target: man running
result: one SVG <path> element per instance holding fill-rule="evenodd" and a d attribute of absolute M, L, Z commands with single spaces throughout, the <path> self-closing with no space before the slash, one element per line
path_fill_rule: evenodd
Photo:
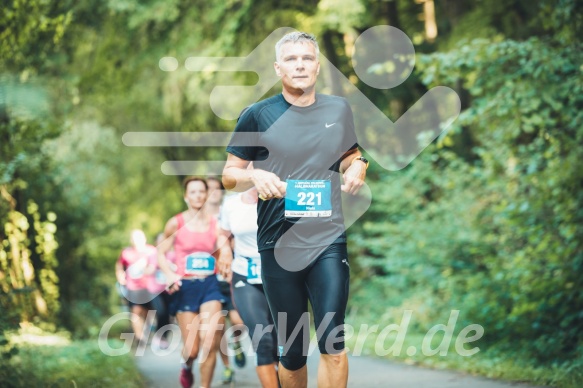
<path fill-rule="evenodd" d="M 344 322 L 349 286 L 349 270 L 341 201 L 341 191 L 355 195 L 364 183 L 368 162 L 358 150 L 351 108 L 344 98 L 316 93 L 315 84 L 320 70 L 318 44 L 312 35 L 298 32 L 285 35 L 276 45 L 275 73 L 282 79 L 282 93 L 252 105 L 241 114 L 227 150 L 229 154 L 223 173 L 223 183 L 228 190 L 243 191 L 255 185 L 262 200 L 258 205 L 258 247 L 261 255 L 263 283 L 271 312 L 277 328 L 280 360 L 279 377 L 283 387 L 307 387 L 306 363 L 309 341 L 308 299 L 312 305 L 321 355 L 318 376 L 318 387 L 346 387 L 348 375 L 348 362 L 344 347 Z M 250 162 L 254 162 L 254 169 L 246 169 Z"/>

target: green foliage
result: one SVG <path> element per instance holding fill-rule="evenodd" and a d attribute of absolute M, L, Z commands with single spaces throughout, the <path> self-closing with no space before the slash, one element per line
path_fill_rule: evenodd
<path fill-rule="evenodd" d="M 535 376 L 541 366 L 566 375 L 554 381 L 579 381 L 580 355 L 575 351 L 582 343 L 581 251 L 582 178 L 579 166 L 583 125 L 581 71 L 582 2 L 576 0 L 481 2 L 467 0 L 435 2 L 438 37 L 433 43 L 425 39 L 423 5 L 409 0 L 377 1 L 222 1 L 75 1 L 13 0 L 0 15 L 0 93 L 0 236 L 3 243 L 0 259 L 1 308 L 0 333 L 17 325 L 24 315 L 31 320 L 40 319 L 38 307 L 44 300 L 49 316 L 41 319 L 74 328 L 74 338 L 94 337 L 100 317 L 110 309 L 114 281 L 113 266 L 131 228 L 144 228 L 151 240 L 168 218 L 182 208 L 179 178 L 159 173 L 163 160 L 223 160 L 225 150 L 196 147 L 125 148 L 121 136 L 128 131 L 230 131 L 235 123 L 217 118 L 208 105 L 212 86 L 228 83 L 254 84 L 255 75 L 194 73 L 181 68 L 171 73 L 158 69 L 159 57 L 175 56 L 181 64 L 189 56 L 245 56 L 277 27 L 290 26 L 318 34 L 323 53 L 380 108 L 395 120 L 431 86 L 449 85 L 461 95 L 463 111 L 455 126 L 403 171 L 388 174 L 372 163 L 368 179 L 373 193 L 372 208 L 350 231 L 353 271 L 351 316 L 367 321 L 399 321 L 403 308 L 416 311 L 412 329 L 421 334 L 454 309 L 461 310 L 459 325 L 478 323 L 485 327 L 483 367 L 465 361 L 466 368 L 483 373 L 489 367 L 504 376 L 496 360 L 509 360 L 519 346 L 523 360 L 531 358 Z M 379 24 L 391 24 L 404 30 L 413 40 L 417 53 L 417 71 L 404 84 L 392 90 L 376 90 L 359 83 L 349 60 L 357 33 Z M 30 285 L 14 286 L 12 282 L 25 265 L 13 261 L 13 245 L 28 258 L 33 275 Z M 4 349 L 14 360 L 14 347 Z"/>
<path fill-rule="evenodd" d="M 4 5 L 0 16 L 0 23 L 3 27 L 0 33 L 0 71 L 31 71 L 35 73 L 52 61 L 51 57 L 60 43 L 71 20 L 72 13 L 66 10 L 66 1 L 22 0 L 12 0 L 10 5 Z"/>
<path fill-rule="evenodd" d="M 3 387 L 17 388 L 24 387 L 69 387 L 73 386 L 82 387 L 145 387 L 145 382 L 139 373 L 131 355 L 111 357 L 102 353 L 95 340 L 87 341 L 71 341 L 62 333 L 58 335 L 45 333 L 33 328 L 29 328 L 26 335 L 29 339 L 24 339 L 24 334 L 12 334 L 11 341 L 19 344 L 19 352 L 10 360 L 0 360 L 0 381 Z M 35 341 L 46 345 L 36 345 L 31 343 L 33 336 Z M 117 343 L 111 345 L 118 347 Z"/>
<path fill-rule="evenodd" d="M 49 103 L 50 94 L 38 77 L 50 67 L 66 28 L 70 21 L 70 12 L 62 10 L 62 4 L 51 4 L 45 1 L 14 0 L 10 6 L 4 7 L 0 15 L 0 23 L 4 27 L 0 35 L 0 210 L 0 284 L 2 304 L 10 313 L 2 314 L 0 325 L 0 334 L 14 325 L 14 320 L 31 320 L 40 318 L 54 322 L 59 309 L 58 279 L 55 273 L 56 265 L 55 214 L 38 205 L 39 198 L 32 199 L 26 195 L 30 182 L 36 179 L 42 182 L 47 163 L 42 148 L 43 141 L 58 135 L 59 131 Z"/>
<path fill-rule="evenodd" d="M 163 159 L 147 150 L 132 150 L 123 146 L 114 129 L 100 126 L 97 122 L 72 122 L 59 138 L 46 142 L 45 148 L 53 157 L 53 184 L 58 188 L 55 193 L 47 198 L 52 202 L 54 211 L 61 216 L 57 220 L 59 233 L 62 242 L 57 253 L 60 258 L 59 278 L 68 280 L 60 285 L 64 300 L 61 317 L 65 326 L 75 331 L 75 336 L 85 338 L 94 334 L 97 318 L 110 310 L 109 295 L 114 289 L 114 265 L 122 247 L 129 245 L 129 231 L 133 228 L 142 228 L 152 238 L 162 230 L 165 221 L 176 208 L 171 203 L 180 201 L 180 188 L 174 177 L 159 177 L 159 166 Z M 86 225 L 82 229 L 77 225 Z"/>
<path fill-rule="evenodd" d="M 397 307 L 384 311 L 371 311 L 372 316 L 395 318 L 390 311 L 409 308 L 421 312 L 425 324 L 436 322 L 445 310 L 460 309 L 466 324 L 477 323 L 484 327 L 486 343 L 514 352 L 517 347 L 543 363 L 564 362 L 575 357 L 581 344 L 583 300 L 579 275 L 583 269 L 583 236 L 580 226 L 583 222 L 582 172 L 577 163 L 582 158 L 583 116 L 578 108 L 583 103 L 582 58 L 580 43 L 565 46 L 553 40 L 533 38 L 522 42 L 507 40 L 475 40 L 446 53 L 438 53 L 421 58 L 422 79 L 430 85 L 455 85 L 460 79 L 471 96 L 471 103 L 451 130 L 404 171 L 382 176 L 372 184 L 374 203 L 355 238 L 365 277 L 376 275 L 379 279 L 357 290 L 354 300 L 358 306 L 371 306 L 374 295 L 386 295 Z"/>
<path fill-rule="evenodd" d="M 54 270 L 57 264 L 56 258 L 54 254 L 57 244 L 55 240 L 55 213 L 49 213 L 46 220 L 42 221 L 37 204 L 31 201 L 28 205 L 26 215 L 14 210 L 9 211 L 5 218 L 0 240 L 0 308 L 2 312 L 0 316 L 0 381 L 4 382 L 17 380 L 22 377 L 21 372 L 15 370 L 10 364 L 19 353 L 18 347 L 8 341 L 7 333 L 16 330 L 21 322 L 42 319 L 46 322 L 54 322 L 60 307 L 58 299 L 59 295 L 58 280 Z M 0 187 L 4 196 L 8 195 L 4 187 Z M 34 257 L 40 262 L 33 266 Z M 32 219 L 32 226 L 29 222 L 27 215 Z"/>
<path fill-rule="evenodd" d="M 55 215 L 51 212 L 48 216 L 50 220 L 42 221 L 36 203 L 31 201 L 28 206 L 27 213 L 33 220 L 32 229 L 27 218 L 24 214 L 13 210 L 8 213 L 3 234 L 7 237 L 1 241 L 0 260 L 0 286 L 5 305 L 13 314 L 17 314 L 20 320 L 30 320 L 38 314 L 46 318 L 59 311 L 59 291 L 57 285 L 58 279 L 55 274 L 54 270 L 57 264 L 54 254 L 57 245 L 54 236 L 56 229 L 53 223 Z M 35 254 L 40 263 L 33 267 L 31 246 L 35 247 Z M 31 237 L 34 237 L 34 243 L 30 243 Z"/>
<path fill-rule="evenodd" d="M 447 77 L 456 74 L 466 80 L 466 86 L 474 98 L 471 108 L 464 112 L 458 125 L 472 128 L 476 139 L 475 151 L 487 180 L 481 194 L 488 205 L 476 219 L 480 224 L 482 238 L 496 248 L 496 252 L 485 260 L 487 272 L 483 278 L 496 280 L 492 285 L 497 294 L 507 296 L 490 307 L 493 311 L 477 311 L 477 317 L 488 319 L 495 315 L 507 315 L 504 327 L 497 328 L 490 334 L 509 340 L 524 339 L 542 359 L 567 357 L 581 341 L 580 313 L 583 301 L 577 290 L 578 278 L 576 273 L 583 269 L 580 225 L 583 220 L 581 186 L 583 176 L 576 163 L 582 157 L 581 148 L 583 116 L 576 107 L 583 102 L 580 64 L 583 60 L 580 45 L 564 47 L 553 42 L 533 38 L 524 42 L 503 41 L 499 43 L 480 41 L 462 47 L 445 60 L 434 56 L 435 63 L 425 72 L 431 74 L 437 67 L 439 75 L 434 82 L 448 82 Z M 528 341 L 533 335 L 538 341 Z"/>
<path fill-rule="evenodd" d="M 318 3 L 318 12 L 315 16 L 314 24 L 319 26 L 323 31 L 330 30 L 345 32 L 349 32 L 352 27 L 359 25 L 365 13 L 365 8 L 361 1 L 341 1 L 323 0 Z"/>
<path fill-rule="evenodd" d="M 484 180 L 475 169 L 465 164 L 448 151 L 431 146 L 408 167 L 402 171 L 389 174 L 381 173 L 379 179 L 371 182 L 373 204 L 365 216 L 359 228 L 351 233 L 363 271 L 360 276 L 367 280 L 361 285 L 357 282 L 353 304 L 361 309 L 369 305 L 371 316 L 384 316 L 383 321 L 400 319 L 401 309 L 414 309 L 417 315 L 416 323 L 421 327 L 432 324 L 439 315 L 452 309 L 462 309 L 461 319 L 468 319 L 464 310 L 451 299 L 464 288 L 458 282 L 479 269 L 481 257 L 491 249 L 481 239 L 479 231 L 470 228 L 482 205 L 476 195 Z M 370 303 L 379 293 L 388 304 Z M 368 281 L 373 276 L 374 282 Z"/>
<path fill-rule="evenodd" d="M 104 320 L 103 306 L 101 310 L 95 307 L 97 307 L 96 299 L 98 301 L 97 295 L 92 295 L 92 301 L 88 296 L 82 299 L 73 300 L 71 303 L 64 307 L 66 310 L 64 316 L 66 316 L 68 326 L 76 328 L 72 333 L 74 339 L 96 339 L 101 328 L 101 325 Z M 104 294 L 99 297 L 104 299 Z"/>
<path fill-rule="evenodd" d="M 580 41 L 583 31 L 583 3 L 576 0 L 560 0 L 558 1 L 543 1 L 541 4 L 539 17 L 534 21 L 541 25 L 548 34 L 553 36 L 565 46 L 575 41 Z"/>

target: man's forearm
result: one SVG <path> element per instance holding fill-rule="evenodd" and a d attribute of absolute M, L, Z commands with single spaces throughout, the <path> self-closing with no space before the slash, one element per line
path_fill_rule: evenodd
<path fill-rule="evenodd" d="M 354 159 L 362 155 L 360 151 L 356 148 L 350 150 L 344 154 L 343 158 L 340 164 L 340 173 L 344 173 L 351 165 Z"/>
<path fill-rule="evenodd" d="M 222 182 L 225 188 L 225 189 L 237 192 L 243 192 L 249 189 L 255 185 L 252 179 L 253 170 L 246 169 L 235 167 L 226 167 L 223 171 Z"/>

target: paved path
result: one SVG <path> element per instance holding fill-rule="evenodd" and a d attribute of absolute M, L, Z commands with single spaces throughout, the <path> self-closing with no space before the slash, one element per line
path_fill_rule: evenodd
<path fill-rule="evenodd" d="M 362 356 L 360 357 L 350 357 L 350 369 L 348 386 L 356 388 L 397 387 L 442 388 L 501 388 L 508 387 L 531 388 L 535 387 L 521 384 L 510 383 L 470 376 L 455 372 L 434 370 L 392 362 L 385 360 Z M 153 352 L 151 345 L 145 349 L 143 356 L 135 356 L 138 367 L 149 382 L 148 388 L 167 388 L 180 387 L 178 382 L 179 362 L 179 350 L 167 351 L 165 355 L 160 351 Z M 248 356 L 246 368 L 241 369 L 235 368 L 235 376 L 236 382 L 230 387 L 243 388 L 256 388 L 261 386 L 255 373 L 255 356 Z M 308 387 L 316 388 L 317 363 L 319 358 L 317 350 L 308 359 L 309 383 Z M 221 384 L 222 364 L 218 359 L 213 382 L 214 387 L 226 386 Z M 195 363 L 195 376 L 197 371 L 198 365 Z"/>

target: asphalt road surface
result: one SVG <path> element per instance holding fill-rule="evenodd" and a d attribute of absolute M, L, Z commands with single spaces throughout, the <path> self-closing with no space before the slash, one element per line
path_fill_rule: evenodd
<path fill-rule="evenodd" d="M 360 388 L 389 387 L 449 388 L 501 388 L 506 387 L 533 388 L 533 386 L 494 380 L 472 376 L 456 372 L 435 370 L 393 362 L 385 360 L 363 356 L 349 358 L 350 365 L 348 387 Z M 148 381 L 148 388 L 167 388 L 180 387 L 178 380 L 180 364 L 180 346 L 163 351 L 148 345 L 141 354 L 136 352 L 135 359 L 139 369 Z M 231 360 L 231 364 L 235 372 L 235 381 L 229 387 L 243 388 L 260 387 L 255 371 L 255 355 L 247 355 L 247 364 L 243 369 L 236 368 Z M 308 357 L 308 370 L 309 380 L 308 387 L 317 388 L 317 369 L 319 354 L 317 350 Z M 228 387 L 222 384 L 221 379 L 223 368 L 222 362 L 218 359 L 213 380 L 213 387 Z M 197 378 L 198 373 L 198 365 L 196 362 L 193 369 Z"/>

